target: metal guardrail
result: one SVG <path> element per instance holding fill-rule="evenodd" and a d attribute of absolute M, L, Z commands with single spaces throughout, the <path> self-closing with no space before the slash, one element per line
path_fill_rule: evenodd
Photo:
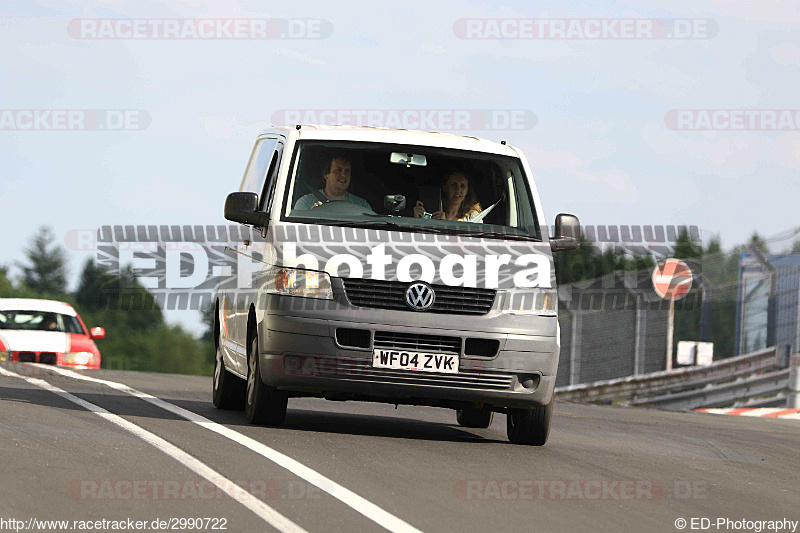
<path fill-rule="evenodd" d="M 789 376 L 789 368 L 723 384 L 706 387 L 701 389 L 662 395 L 649 398 L 639 399 L 628 402 L 632 405 L 656 406 L 660 408 L 678 410 L 702 407 L 722 407 L 746 399 L 768 397 L 773 397 L 786 390 Z"/>
<path fill-rule="evenodd" d="M 800 354 L 795 354 L 788 362 L 776 346 L 767 349 L 718 361 L 707 367 L 689 367 L 559 388 L 555 389 L 559 399 L 587 403 L 622 403 L 630 405 L 652 406 L 668 409 L 691 409 L 703 407 L 717 407 L 746 402 L 749 406 L 767 402 L 784 402 L 790 407 L 800 402 Z"/>

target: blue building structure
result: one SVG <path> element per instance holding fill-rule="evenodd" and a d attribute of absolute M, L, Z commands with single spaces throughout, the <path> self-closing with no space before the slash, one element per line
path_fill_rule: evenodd
<path fill-rule="evenodd" d="M 775 345 L 789 347 L 790 353 L 797 353 L 800 349 L 800 254 L 780 255 L 764 255 L 743 253 L 740 258 L 736 338 L 736 354 L 744 354 Z"/>

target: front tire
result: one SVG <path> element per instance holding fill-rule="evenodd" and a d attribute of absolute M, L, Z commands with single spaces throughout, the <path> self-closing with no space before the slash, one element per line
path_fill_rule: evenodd
<path fill-rule="evenodd" d="M 245 391 L 245 381 L 232 374 L 225 368 L 220 343 L 217 341 L 212 390 L 213 405 L 218 409 L 239 410 L 244 407 Z"/>
<path fill-rule="evenodd" d="M 510 409 L 507 416 L 507 432 L 510 442 L 517 444 L 521 444 L 543 446 L 548 439 L 554 399 L 552 399 L 547 405 L 526 409 Z"/>
<path fill-rule="evenodd" d="M 458 424 L 462 427 L 486 429 L 491 425 L 493 418 L 493 412 L 487 408 L 479 409 L 472 407 L 468 407 L 468 408 L 457 410 L 456 415 Z"/>
<path fill-rule="evenodd" d="M 285 419 L 288 401 L 288 397 L 285 392 L 266 385 L 261 378 L 260 367 L 260 360 L 258 346 L 258 337 L 257 332 L 253 332 L 252 338 L 248 350 L 248 375 L 246 391 L 245 414 L 249 423 L 260 425 L 281 425 Z"/>

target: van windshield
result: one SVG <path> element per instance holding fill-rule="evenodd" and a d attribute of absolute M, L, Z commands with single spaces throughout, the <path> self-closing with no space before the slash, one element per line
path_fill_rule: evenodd
<path fill-rule="evenodd" d="M 306 223 L 389 228 L 397 230 L 507 237 L 529 240 L 541 240 L 541 234 L 528 182 L 518 158 L 487 153 L 422 146 L 362 142 L 300 141 L 296 145 L 284 199 L 283 220 Z"/>

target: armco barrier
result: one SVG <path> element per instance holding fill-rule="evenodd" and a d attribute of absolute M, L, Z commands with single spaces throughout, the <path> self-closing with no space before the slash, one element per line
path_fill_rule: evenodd
<path fill-rule="evenodd" d="M 788 383 L 789 369 L 784 369 L 755 376 L 719 385 L 709 386 L 696 390 L 687 391 L 634 400 L 628 403 L 632 405 L 646 405 L 675 410 L 684 409 L 693 409 L 701 407 L 721 407 L 744 401 L 751 405 L 756 405 L 756 400 L 762 399 L 771 402 L 779 401 L 786 402 L 785 395 Z"/>
<path fill-rule="evenodd" d="M 593 403 L 623 403 L 629 405 L 653 406 L 668 409 L 689 409 L 739 404 L 751 406 L 780 404 L 790 406 L 797 401 L 800 388 L 800 355 L 791 356 L 791 365 L 775 346 L 761 351 L 721 360 L 705 367 L 690 367 L 560 388 L 556 390 L 559 400 Z M 790 374 L 795 380 L 790 388 Z"/>

